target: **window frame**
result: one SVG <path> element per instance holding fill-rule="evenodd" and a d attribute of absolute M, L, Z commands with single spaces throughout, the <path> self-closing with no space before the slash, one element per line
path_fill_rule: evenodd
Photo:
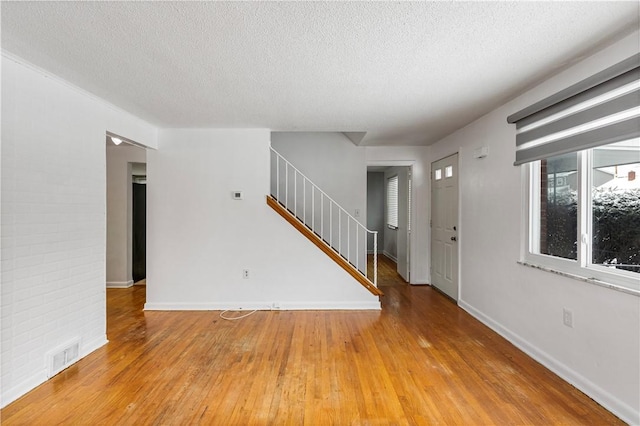
<path fill-rule="evenodd" d="M 398 225 L 399 215 L 398 209 L 399 185 L 399 178 L 397 174 L 387 178 L 385 189 L 385 206 L 386 204 L 385 213 L 386 219 L 385 221 L 388 228 L 393 229 L 398 229 Z M 394 215 L 390 215 L 390 211 L 391 207 L 389 202 L 390 192 L 390 184 L 393 180 L 395 183 L 395 210 Z M 395 218 L 395 224 L 391 223 L 390 222 L 391 217 Z"/>
<path fill-rule="evenodd" d="M 592 217 L 591 213 L 592 201 L 591 186 L 592 180 L 593 148 L 577 152 L 578 159 L 577 164 L 578 193 L 577 218 L 577 259 L 573 260 L 539 253 L 539 222 L 537 218 L 540 207 L 539 195 L 540 187 L 540 160 L 529 163 L 523 166 L 524 188 L 524 221 L 524 241 L 521 263 L 582 280 L 588 282 L 640 295 L 640 274 L 633 272 L 592 264 Z"/>

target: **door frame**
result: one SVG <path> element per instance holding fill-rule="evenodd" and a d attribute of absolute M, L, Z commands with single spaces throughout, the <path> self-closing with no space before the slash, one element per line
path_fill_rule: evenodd
<path fill-rule="evenodd" d="M 132 186 L 131 197 L 131 211 L 132 215 L 130 224 L 131 240 L 131 261 L 132 277 L 135 285 L 141 281 L 136 279 L 134 275 L 136 253 L 134 241 L 136 238 L 136 216 L 135 218 L 136 205 L 141 201 L 137 199 L 134 185 L 144 185 L 145 188 L 144 193 L 144 229 L 145 241 L 143 249 L 144 250 L 145 266 L 145 275 L 144 279 L 146 280 L 146 225 L 147 220 L 146 201 L 146 157 L 144 163 L 139 162 L 130 163 L 132 171 L 131 182 Z M 144 176 L 144 183 L 134 181 L 134 177 L 136 176 L 133 171 L 134 165 L 138 165 L 144 164 L 145 174 L 139 176 Z M 142 204 L 139 204 L 138 208 L 142 208 Z"/>
<path fill-rule="evenodd" d="M 127 138 L 106 130 L 105 140 L 105 154 L 104 159 L 105 181 L 104 189 L 105 203 L 105 219 L 106 223 L 105 230 L 107 241 L 109 232 L 120 232 L 124 233 L 124 250 L 126 253 L 126 272 L 128 279 L 121 285 L 115 285 L 105 282 L 105 288 L 126 288 L 131 287 L 135 284 L 132 278 L 132 215 L 133 197 L 132 185 L 133 181 L 132 176 L 132 165 L 136 163 L 141 163 L 148 164 L 148 153 L 152 148 L 146 146 L 133 141 Z M 110 184 L 108 162 L 109 155 L 108 153 L 110 149 L 118 149 L 119 147 L 126 148 L 133 148 L 141 150 L 140 152 L 144 152 L 144 162 L 139 159 L 129 158 L 125 160 L 127 165 L 124 174 L 124 178 L 126 182 L 125 211 L 126 209 L 124 229 L 121 225 L 114 229 L 109 226 L 109 195 Z M 105 277 L 107 274 L 107 270 L 110 263 L 109 258 L 108 243 L 106 244 L 104 261 L 105 273 Z M 115 175 L 123 179 L 123 174 L 122 170 L 117 170 Z M 116 146 L 112 140 L 114 137 L 118 138 L 122 141 Z"/>
<path fill-rule="evenodd" d="M 413 180 L 413 169 L 417 161 L 415 160 L 374 160 L 366 162 L 365 174 L 369 167 L 408 167 L 411 178 Z M 407 260 L 408 266 L 409 284 L 413 284 L 411 281 L 414 276 L 413 270 L 415 263 L 414 253 L 415 241 L 412 240 L 415 238 L 415 233 L 407 228 Z M 413 228 L 416 222 L 415 212 L 416 212 L 415 206 L 412 206 L 410 220 Z M 411 184 L 411 193 L 408 198 L 414 204 L 416 199 L 415 194 L 415 185 Z"/>

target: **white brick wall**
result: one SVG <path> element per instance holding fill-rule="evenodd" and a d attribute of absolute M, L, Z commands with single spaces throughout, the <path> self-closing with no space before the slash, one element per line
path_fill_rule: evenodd
<path fill-rule="evenodd" d="M 55 78 L 46 77 L 42 72 L 18 63 L 12 58 L 2 56 L 2 147 L 1 263 L 2 273 L 1 298 L 1 406 L 6 405 L 46 379 L 45 353 L 74 337 L 81 337 L 80 355 L 84 356 L 106 342 L 105 255 L 106 236 L 105 205 L 105 132 L 109 130 L 144 143 L 155 144 L 156 130 L 132 116 L 119 111 Z"/>

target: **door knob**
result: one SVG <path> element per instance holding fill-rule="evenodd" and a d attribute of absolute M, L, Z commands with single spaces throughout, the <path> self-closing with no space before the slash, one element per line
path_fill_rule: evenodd
<path fill-rule="evenodd" d="M 450 239 L 452 240 L 450 241 L 457 241 L 457 238 L 454 236 L 453 235 Z"/>

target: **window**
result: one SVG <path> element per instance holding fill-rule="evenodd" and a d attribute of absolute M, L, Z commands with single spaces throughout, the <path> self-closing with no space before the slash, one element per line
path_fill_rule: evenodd
<path fill-rule="evenodd" d="M 398 225 L 398 175 L 392 177 L 387 180 L 387 201 L 386 205 L 387 221 L 387 226 L 393 229 L 397 229 Z"/>
<path fill-rule="evenodd" d="M 589 209 L 591 232 L 591 264 L 630 271 L 640 274 L 640 140 L 626 143 L 618 143 L 592 150 L 590 165 L 591 178 L 589 182 L 591 199 Z"/>
<path fill-rule="evenodd" d="M 568 259 L 577 260 L 577 153 L 572 153 L 541 160 L 536 166 L 536 173 L 535 202 L 533 212 L 536 216 L 533 222 L 534 240 L 533 252 Z"/>
<path fill-rule="evenodd" d="M 526 258 L 534 263 L 586 277 L 634 288 L 640 290 L 640 138 L 567 154 L 555 156 L 537 161 L 530 165 L 529 230 L 529 245 Z"/>
<path fill-rule="evenodd" d="M 640 105 L 640 53 L 631 57 L 584 80 L 509 117 L 508 122 L 516 124 L 516 165 L 523 165 L 528 168 L 528 193 L 526 198 L 527 228 L 525 243 L 524 261 L 545 268 L 640 294 Z"/>
<path fill-rule="evenodd" d="M 445 171 L 445 178 L 449 178 L 453 176 L 453 166 L 446 166 Z"/>

